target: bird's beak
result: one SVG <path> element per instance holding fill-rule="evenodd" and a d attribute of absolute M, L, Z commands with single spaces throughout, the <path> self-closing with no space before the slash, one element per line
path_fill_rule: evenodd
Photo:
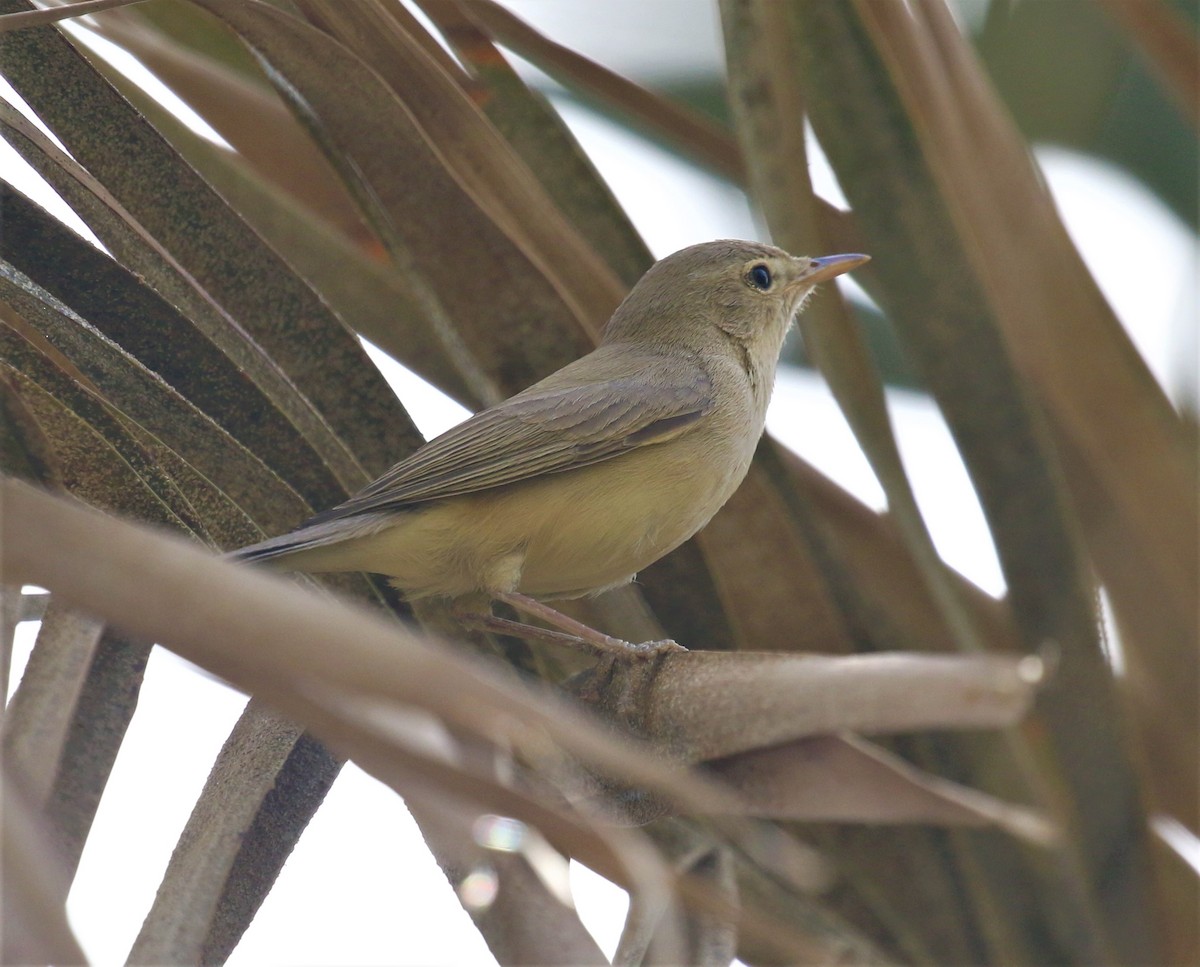
<path fill-rule="evenodd" d="M 799 280 L 805 285 L 812 285 L 823 282 L 850 271 L 870 261 L 870 256 L 863 254 L 838 254 L 829 256 L 810 258 L 811 268 Z"/>

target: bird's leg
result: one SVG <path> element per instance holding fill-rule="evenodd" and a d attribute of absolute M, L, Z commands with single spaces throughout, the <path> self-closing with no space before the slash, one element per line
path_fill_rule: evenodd
<path fill-rule="evenodd" d="M 540 640 L 577 647 L 586 646 L 593 651 L 596 647 L 593 643 L 573 635 L 501 617 L 488 613 L 469 611 L 456 612 L 455 618 L 463 625 L 473 629 L 522 638 Z"/>
<path fill-rule="evenodd" d="M 507 603 L 519 612 L 538 618 L 565 633 L 567 637 L 592 647 L 604 654 L 620 657 L 648 657 L 670 651 L 682 651 L 687 650 L 675 642 L 667 640 L 634 644 L 602 633 L 526 595 L 516 592 L 499 592 L 493 595 L 495 599 Z"/>

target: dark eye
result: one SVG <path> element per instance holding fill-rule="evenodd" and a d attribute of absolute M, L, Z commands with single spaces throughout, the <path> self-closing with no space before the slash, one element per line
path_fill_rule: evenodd
<path fill-rule="evenodd" d="M 768 267 L 764 264 L 757 264 L 751 268 L 748 274 L 748 278 L 751 284 L 756 288 L 763 291 L 767 291 L 771 286 L 772 282 L 772 275 Z"/>

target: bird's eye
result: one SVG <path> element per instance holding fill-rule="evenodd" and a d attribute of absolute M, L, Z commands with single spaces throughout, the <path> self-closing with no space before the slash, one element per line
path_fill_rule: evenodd
<path fill-rule="evenodd" d="M 756 288 L 762 291 L 768 291 L 772 284 L 772 275 L 768 267 L 764 264 L 756 264 L 750 270 L 748 274 L 748 278 L 751 284 Z"/>

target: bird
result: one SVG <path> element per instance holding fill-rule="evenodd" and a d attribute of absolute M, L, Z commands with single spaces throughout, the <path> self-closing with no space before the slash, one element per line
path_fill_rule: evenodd
<path fill-rule="evenodd" d="M 543 602 L 592 595 L 620 586 L 697 533 L 729 499 L 748 471 L 765 419 L 784 337 L 816 285 L 868 262 L 866 254 L 795 257 L 774 246 L 754 241 L 718 240 L 689 246 L 656 262 L 633 287 L 604 327 L 598 347 L 512 397 L 477 413 L 419 448 L 343 503 L 315 515 L 292 531 L 233 552 L 232 558 L 306 572 L 361 571 L 385 575 L 408 599 L 445 598 L 460 615 L 492 630 L 537 629 L 491 615 L 492 602 L 503 601 L 560 629 L 541 636 L 574 639 L 605 651 L 636 647 L 574 621 Z"/>

